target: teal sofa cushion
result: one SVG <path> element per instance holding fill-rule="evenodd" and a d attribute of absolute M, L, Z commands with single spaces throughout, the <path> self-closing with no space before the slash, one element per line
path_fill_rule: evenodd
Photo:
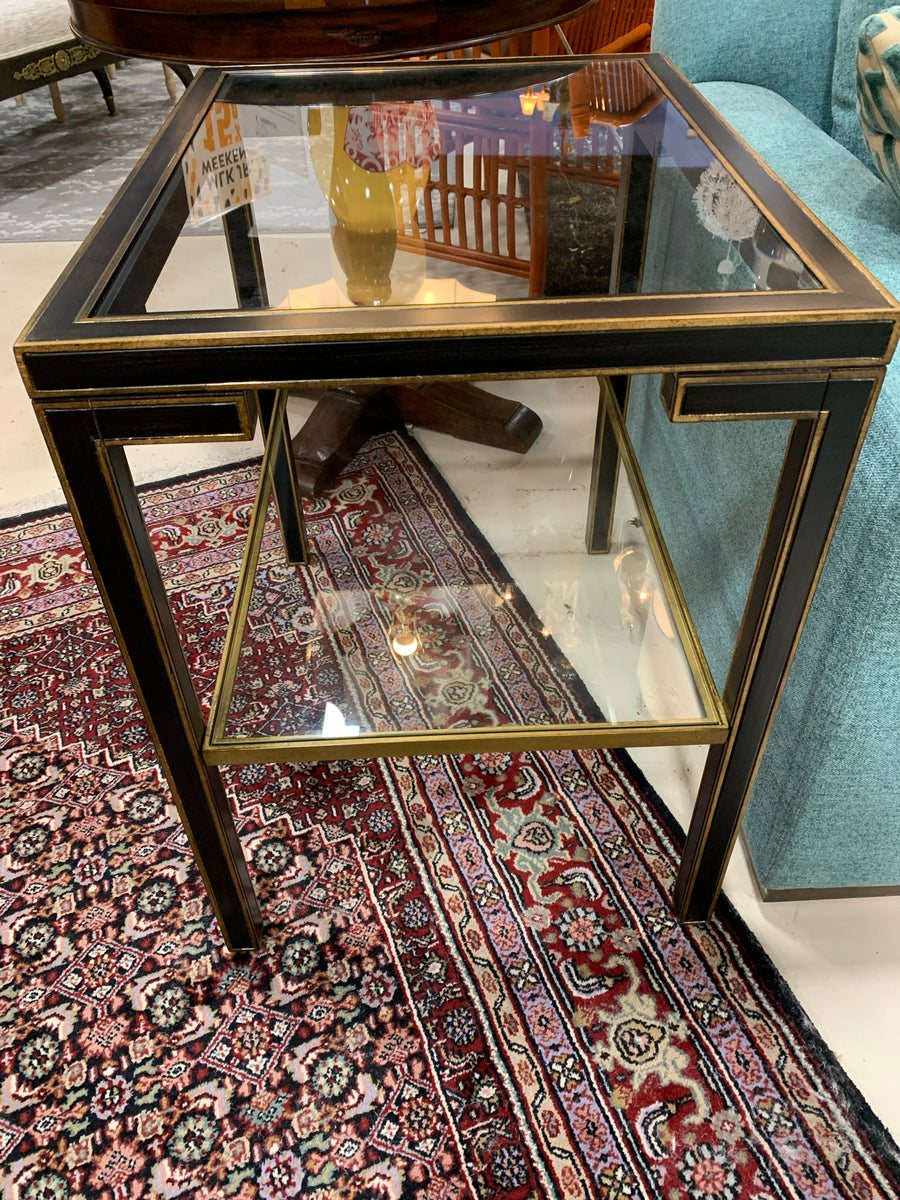
<path fill-rule="evenodd" d="M 900 583 L 900 486 L 900 382 L 895 371 L 888 375 L 854 476 L 746 814 L 744 836 L 762 885 L 771 890 L 900 887 L 900 738 L 900 693 L 898 689 L 897 649 L 900 644 L 900 617 L 896 600 Z"/>
<path fill-rule="evenodd" d="M 723 692 L 789 434 L 787 421 L 707 422 L 669 423 L 659 397 L 659 375 L 634 376 L 630 384 L 627 425 L 676 573 L 718 690 Z"/>
<path fill-rule="evenodd" d="M 828 132 L 831 128 L 833 73 L 840 0 L 797 0 L 787 7 L 782 0 L 755 0 L 751 8 L 736 3 L 723 4 L 715 0 L 692 0 L 686 15 L 683 0 L 655 0 L 651 47 L 667 55 L 693 83 L 723 80 L 752 83 L 778 91 L 798 109 Z"/>
<path fill-rule="evenodd" d="M 857 66 L 857 111 L 861 128 L 875 166 L 900 201 L 900 72 L 900 7 L 894 7 L 868 17 L 860 27 Z"/>

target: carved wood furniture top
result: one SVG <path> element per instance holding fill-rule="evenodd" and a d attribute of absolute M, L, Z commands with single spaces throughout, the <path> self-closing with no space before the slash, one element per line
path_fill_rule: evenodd
<path fill-rule="evenodd" d="M 84 41 L 125 55 L 199 64 L 230 65 L 287 65 L 318 60 L 375 58 L 415 54 L 461 46 L 555 24 L 590 6 L 583 0 L 500 0 L 114 0 L 69 0 L 73 29 Z"/>

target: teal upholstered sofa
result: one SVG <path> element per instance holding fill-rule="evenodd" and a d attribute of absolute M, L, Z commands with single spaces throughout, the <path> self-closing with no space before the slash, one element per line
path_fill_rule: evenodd
<path fill-rule="evenodd" d="M 809 891 L 900 887 L 900 354 L 887 375 L 744 820 L 744 835 L 759 882 L 772 897 Z M 875 172 L 856 116 L 856 63 L 859 26 L 879 5 L 871 0 L 757 0 L 723 5 L 717 0 L 656 0 L 652 43 L 688 76 L 733 127 L 889 290 L 900 297 L 900 198 Z M 723 682 L 785 440 L 785 422 L 753 422 L 739 430 L 722 424 L 668 426 L 659 402 L 630 404 L 629 421 L 655 503 L 717 681 Z M 638 390 L 659 385 L 638 380 Z"/>

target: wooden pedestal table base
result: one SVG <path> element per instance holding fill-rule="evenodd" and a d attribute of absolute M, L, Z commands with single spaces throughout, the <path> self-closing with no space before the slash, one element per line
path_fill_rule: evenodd
<path fill-rule="evenodd" d="M 523 454 L 533 445 L 543 426 L 538 415 L 522 404 L 495 395 L 471 384 L 458 382 L 430 382 L 415 388 L 399 385 L 356 385 L 348 388 L 308 389 L 296 393 L 318 401 L 312 413 L 292 441 L 299 491 L 304 496 L 317 496 L 327 489 L 368 438 L 397 424 L 410 424 L 449 434 L 461 439 Z"/>

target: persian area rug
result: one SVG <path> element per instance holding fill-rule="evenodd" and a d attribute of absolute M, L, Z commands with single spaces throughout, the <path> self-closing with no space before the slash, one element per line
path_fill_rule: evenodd
<path fill-rule="evenodd" d="M 59 511 L 9 523 L 0 532 L 4 719 L 0 732 L 0 943 L 1 1171 L 8 1200 L 136 1200 L 140 1197 L 351 1200 L 805 1200 L 811 1197 L 871 1200 L 900 1195 L 898 1152 L 728 906 L 708 926 L 680 928 L 667 905 L 681 836 L 626 758 L 599 752 L 474 756 L 236 768 L 228 775 L 241 835 L 268 923 L 261 951 L 227 960 L 71 522 Z M 147 517 L 202 692 L 211 685 L 196 656 L 221 637 L 251 508 L 255 471 L 245 466 L 155 488 L 144 495 Z M 438 558 L 490 571 L 490 558 L 455 543 L 461 515 L 443 504 L 439 478 L 406 439 L 389 436 L 370 442 L 347 478 L 309 510 L 318 559 L 330 571 L 346 530 L 382 523 L 402 469 L 446 540 Z M 416 545 L 417 509 L 392 513 Z M 490 658 L 499 677 L 520 647 Z"/>

